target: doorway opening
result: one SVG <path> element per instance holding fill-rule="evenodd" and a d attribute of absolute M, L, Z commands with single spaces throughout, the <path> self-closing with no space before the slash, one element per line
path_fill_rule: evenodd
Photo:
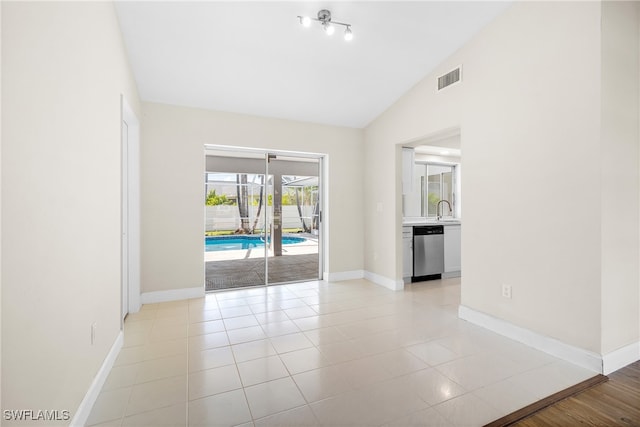
<path fill-rule="evenodd" d="M 205 145 L 206 163 L 204 175 L 205 233 L 204 237 L 205 291 L 211 291 L 315 280 L 322 279 L 322 168 L 323 156 L 317 154 L 280 152 Z"/>
<path fill-rule="evenodd" d="M 462 198 L 461 173 L 462 163 L 461 140 L 461 129 L 457 127 L 443 130 L 413 141 L 409 141 L 398 146 L 402 153 L 402 213 L 403 217 L 401 233 L 402 245 L 402 278 L 405 283 L 410 283 L 416 278 L 430 275 L 416 275 L 416 265 L 425 265 L 434 262 L 437 266 L 439 257 L 444 261 L 438 268 L 443 278 L 459 277 L 462 273 L 461 253 L 462 239 Z M 437 230 L 443 234 L 443 246 L 438 248 L 428 256 L 425 252 L 423 232 L 425 227 L 436 226 L 433 233 Z"/>
<path fill-rule="evenodd" d="M 141 305 L 140 300 L 140 170 L 139 166 L 140 148 L 139 136 L 140 126 L 138 118 L 123 95 L 121 97 L 121 232 L 121 328 L 127 314 L 139 311 Z"/>

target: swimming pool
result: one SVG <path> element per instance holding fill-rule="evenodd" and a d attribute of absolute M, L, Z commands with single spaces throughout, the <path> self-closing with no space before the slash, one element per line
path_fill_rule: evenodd
<path fill-rule="evenodd" d="M 215 251 L 238 250 L 258 248 L 264 247 L 264 243 L 261 237 L 259 236 L 233 235 L 235 236 L 225 236 L 205 237 L 205 252 Z M 282 239 L 282 244 L 285 245 L 295 244 L 304 242 L 306 239 L 301 237 L 285 236 Z"/>

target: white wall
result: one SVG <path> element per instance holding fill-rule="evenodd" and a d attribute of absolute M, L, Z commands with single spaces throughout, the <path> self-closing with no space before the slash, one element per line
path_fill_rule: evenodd
<path fill-rule="evenodd" d="M 204 279 L 203 235 L 204 227 L 203 190 L 204 144 L 215 144 L 328 154 L 329 206 L 325 225 L 329 225 L 329 257 L 325 270 L 332 273 L 363 270 L 363 228 L 362 223 L 363 187 L 362 130 L 326 126 L 144 102 L 142 120 L 141 173 L 142 213 L 142 292 L 149 292 L 188 288 L 203 287 Z"/>
<path fill-rule="evenodd" d="M 135 85 L 129 70 L 113 5 L 105 2 L 2 2 L 2 223 L 2 409 L 69 410 L 73 416 L 120 331 L 120 266 L 121 92 L 139 112 Z M 90 324 L 97 323 L 96 345 L 90 345 Z"/>
<path fill-rule="evenodd" d="M 466 81 L 474 92 L 469 98 L 462 134 L 464 155 L 465 213 L 463 268 L 465 274 L 462 304 L 577 347 L 600 353 L 600 218 L 599 214 L 600 158 L 600 7 L 599 3 L 537 3 L 517 4 L 486 33 L 487 39 L 477 39 L 470 47 Z M 500 296 L 502 283 L 513 286 L 513 299 L 507 300 Z M 546 169 L 544 177 L 538 172 L 542 164 Z M 477 74 L 470 64 L 478 65 Z"/>
<path fill-rule="evenodd" d="M 602 352 L 605 354 L 637 341 L 640 334 L 640 296 L 638 283 L 640 276 L 638 269 L 640 256 L 638 245 L 639 188 L 639 99 L 638 95 L 640 74 L 638 44 L 640 2 L 612 2 L 604 1 L 602 5 L 602 138 L 601 154 L 602 204 Z"/>
<path fill-rule="evenodd" d="M 601 6 L 599 2 L 517 2 L 484 29 L 477 37 L 446 61 L 368 127 L 365 134 L 365 181 L 368 185 L 365 201 L 365 269 L 393 279 L 401 278 L 400 223 L 400 161 L 398 144 L 426 137 L 441 130 L 460 126 L 465 168 L 462 172 L 464 201 L 462 305 L 594 353 L 601 354 L 601 307 L 602 253 L 602 207 L 601 150 L 606 149 L 601 140 Z M 463 63 L 464 82 L 436 94 L 436 77 Z M 632 298 L 631 287 L 638 284 L 637 275 L 630 275 L 620 287 Z M 501 298 L 501 284 L 513 286 L 513 299 Z M 609 254 L 626 257 L 624 244 L 610 248 Z M 377 198 L 377 191 L 396 197 Z M 540 175 L 541 164 L 548 172 Z M 637 170 L 629 172 L 635 178 Z"/>
<path fill-rule="evenodd" d="M 2 242 L 2 190 L 2 112 L 2 102 L 0 102 L 0 242 Z M 2 408 L 2 386 L 1 388 L 2 380 L 2 316 L 0 312 L 0 408 Z M 2 60 L 1 50 L 2 41 L 1 43 L 2 25 L 2 4 L 0 1 L 0 94 L 2 94 Z M 0 273 L 0 308 L 2 307 L 2 274 Z M 0 271 L 2 271 L 2 245 L 0 243 Z"/>

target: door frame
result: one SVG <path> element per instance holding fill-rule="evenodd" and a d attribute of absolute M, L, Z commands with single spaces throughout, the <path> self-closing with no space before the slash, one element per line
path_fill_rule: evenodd
<path fill-rule="evenodd" d="M 246 147 L 228 145 L 208 144 L 204 144 L 205 164 L 208 150 L 223 151 L 231 151 L 241 153 L 265 155 L 265 171 L 268 177 L 269 170 L 268 165 L 268 156 L 273 155 L 277 157 L 295 157 L 315 159 L 318 161 L 319 185 L 319 197 L 321 205 L 320 213 L 318 243 L 318 279 L 312 280 L 323 280 L 324 278 L 329 257 L 328 251 L 329 245 L 329 219 L 328 211 L 329 207 L 328 174 L 328 154 L 324 153 L 306 152 Z M 268 277 L 268 262 L 265 250 L 265 282 L 262 286 L 269 286 Z M 268 179 L 265 179 L 265 190 L 267 185 Z M 205 223 L 204 217 L 202 223 Z"/>
<path fill-rule="evenodd" d="M 133 110 L 125 97 L 121 94 L 121 288 L 121 318 L 122 324 L 127 313 L 139 312 L 141 306 L 140 291 L 140 123 Z"/>

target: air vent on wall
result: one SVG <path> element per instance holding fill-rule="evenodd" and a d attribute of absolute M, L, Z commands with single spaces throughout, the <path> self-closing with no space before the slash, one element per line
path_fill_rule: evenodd
<path fill-rule="evenodd" d="M 461 70 L 462 66 L 458 66 L 457 68 L 439 77 L 438 78 L 438 91 L 439 91 L 457 82 L 461 81 Z"/>

